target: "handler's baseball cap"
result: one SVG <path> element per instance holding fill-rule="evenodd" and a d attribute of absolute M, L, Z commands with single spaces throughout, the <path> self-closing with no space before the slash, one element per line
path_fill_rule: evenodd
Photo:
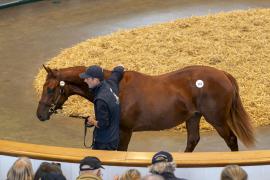
<path fill-rule="evenodd" d="M 98 78 L 101 82 L 104 78 L 103 70 L 100 66 L 96 65 L 92 65 L 94 66 L 89 66 L 84 73 L 82 73 L 78 76 L 81 76 L 79 77 L 83 79 L 92 77 L 93 78 Z"/>
<path fill-rule="evenodd" d="M 89 156 L 85 157 L 85 158 L 81 160 L 80 165 L 80 171 L 91 170 L 93 170 L 101 168 L 105 169 L 104 168 L 101 164 L 101 161 L 96 157 Z"/>

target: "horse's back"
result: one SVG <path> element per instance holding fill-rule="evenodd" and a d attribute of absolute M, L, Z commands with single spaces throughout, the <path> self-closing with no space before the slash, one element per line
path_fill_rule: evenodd
<path fill-rule="evenodd" d="M 206 89 L 210 90 L 210 89 L 214 90 L 212 86 L 219 86 L 228 90 L 231 90 L 231 82 L 230 80 L 224 71 L 208 66 L 202 66 L 196 65 L 198 66 L 188 66 L 184 68 L 177 71 L 170 73 L 164 76 L 168 79 L 173 79 L 171 80 L 177 79 L 180 83 L 184 80 L 186 84 L 182 84 L 186 87 L 193 88 L 195 88 L 196 90 L 201 89 L 201 90 Z M 202 86 L 201 88 L 199 84 L 196 85 L 196 81 L 198 84 L 198 81 L 204 83 L 200 85 Z"/>

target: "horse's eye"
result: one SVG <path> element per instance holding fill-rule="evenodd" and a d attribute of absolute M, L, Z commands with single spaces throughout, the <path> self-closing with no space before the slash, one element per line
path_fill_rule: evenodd
<path fill-rule="evenodd" d="M 54 89 L 48 88 L 47 90 L 47 94 L 51 94 L 54 93 Z"/>

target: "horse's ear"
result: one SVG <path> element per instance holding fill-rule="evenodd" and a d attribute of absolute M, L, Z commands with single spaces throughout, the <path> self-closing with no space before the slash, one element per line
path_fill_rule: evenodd
<path fill-rule="evenodd" d="M 43 64 L 44 69 L 45 69 L 48 74 L 49 77 L 53 77 L 56 78 L 58 77 L 58 70 L 56 69 L 51 69 L 51 68 L 47 66 L 47 67 Z"/>
<path fill-rule="evenodd" d="M 53 73 L 51 69 L 48 67 L 47 67 L 43 64 L 44 69 L 45 69 L 48 74 L 52 74 Z"/>

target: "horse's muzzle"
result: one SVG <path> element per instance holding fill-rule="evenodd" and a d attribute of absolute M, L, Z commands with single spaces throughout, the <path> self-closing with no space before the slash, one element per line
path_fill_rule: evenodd
<path fill-rule="evenodd" d="M 44 116 L 45 115 L 42 115 L 37 113 L 37 116 L 40 121 L 45 121 L 50 119 L 50 115 L 49 114 Z"/>

